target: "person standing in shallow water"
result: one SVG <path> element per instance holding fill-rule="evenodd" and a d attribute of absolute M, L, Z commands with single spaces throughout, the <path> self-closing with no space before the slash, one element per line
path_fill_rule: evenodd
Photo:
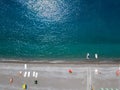
<path fill-rule="evenodd" d="M 98 59 L 98 55 L 99 54 L 95 53 L 95 59 Z"/>
<path fill-rule="evenodd" d="M 90 59 L 90 54 L 88 53 L 87 52 L 86 59 Z"/>

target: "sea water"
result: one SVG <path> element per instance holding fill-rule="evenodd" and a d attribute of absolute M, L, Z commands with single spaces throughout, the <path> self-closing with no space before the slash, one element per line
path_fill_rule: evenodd
<path fill-rule="evenodd" d="M 113 1 L 115 0 L 0 0 L 0 57 L 3 58 L 69 58 L 67 59 L 76 58 L 85 58 L 87 53 L 90 53 L 90 57 L 94 59 L 94 54 L 97 53 L 99 58 L 119 58 L 120 56 L 120 2 L 119 0 Z"/>

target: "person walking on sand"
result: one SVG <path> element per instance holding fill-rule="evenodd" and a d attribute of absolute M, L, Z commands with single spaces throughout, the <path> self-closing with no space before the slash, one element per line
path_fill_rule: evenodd
<path fill-rule="evenodd" d="M 9 81 L 11 85 L 13 82 L 13 78 L 10 78 Z"/>

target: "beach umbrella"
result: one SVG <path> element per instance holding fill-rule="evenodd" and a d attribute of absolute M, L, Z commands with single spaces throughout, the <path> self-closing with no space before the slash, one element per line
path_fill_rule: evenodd
<path fill-rule="evenodd" d="M 73 73 L 73 70 L 71 69 L 68 70 L 69 73 Z"/>
<path fill-rule="evenodd" d="M 120 76 L 120 70 L 119 68 L 116 72 L 116 76 Z"/>
<path fill-rule="evenodd" d="M 22 86 L 23 90 L 26 90 L 27 88 L 27 84 L 23 84 Z"/>

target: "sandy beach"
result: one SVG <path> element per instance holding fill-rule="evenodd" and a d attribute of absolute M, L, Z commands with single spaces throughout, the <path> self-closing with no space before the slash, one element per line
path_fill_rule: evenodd
<path fill-rule="evenodd" d="M 119 74 L 117 77 L 116 72 L 119 68 L 120 70 L 120 63 L 115 63 L 97 62 L 93 64 L 92 63 L 92 62 L 85 63 L 77 62 L 65 62 L 59 61 L 41 62 L 25 62 L 7 61 L 1 61 L 0 64 L 0 89 L 3 90 L 24 90 L 22 87 L 23 83 L 27 85 L 27 89 L 25 90 L 106 90 L 120 90 L 120 78 Z M 13 82 L 10 82 L 10 79 L 13 79 Z M 34 82 L 37 81 L 37 83 Z"/>

